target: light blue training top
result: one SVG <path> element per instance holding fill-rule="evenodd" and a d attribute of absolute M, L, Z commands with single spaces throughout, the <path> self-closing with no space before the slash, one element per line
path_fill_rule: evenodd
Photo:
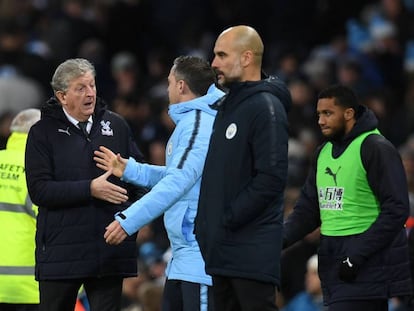
<path fill-rule="evenodd" d="M 167 278 L 211 285 L 211 277 L 205 273 L 204 264 L 194 233 L 194 220 L 196 215 L 200 188 L 201 177 L 208 148 L 213 124 L 216 113 L 210 106 L 225 94 L 213 85 L 211 85 L 206 95 L 190 101 L 169 105 L 169 114 L 176 126 L 166 146 L 166 166 L 161 166 L 138 163 L 132 157 L 128 161 L 122 179 L 131 183 L 151 188 L 151 191 L 122 212 L 124 219 L 118 215 L 114 216 L 128 234 L 132 234 L 164 213 L 164 223 L 170 242 L 173 256 L 167 266 L 166 272 Z"/>

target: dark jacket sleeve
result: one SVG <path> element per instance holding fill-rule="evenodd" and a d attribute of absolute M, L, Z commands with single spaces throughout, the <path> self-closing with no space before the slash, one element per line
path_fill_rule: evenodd
<path fill-rule="evenodd" d="M 284 223 L 283 246 L 285 248 L 304 238 L 308 233 L 312 232 L 321 225 L 320 219 L 320 215 L 316 184 L 316 160 L 321 148 L 320 146 L 316 151 L 306 180 L 301 190 L 300 196 L 291 214 L 286 219 Z"/>
<path fill-rule="evenodd" d="M 368 182 L 380 205 L 380 212 L 376 221 L 372 224 L 370 228 L 356 238 L 348 252 L 348 256 L 362 261 L 391 243 L 397 235 L 403 228 L 409 214 L 409 203 L 407 185 L 405 173 L 399 153 L 393 145 L 381 135 L 370 135 L 364 141 L 361 147 L 361 156 L 364 167 L 367 173 Z"/>

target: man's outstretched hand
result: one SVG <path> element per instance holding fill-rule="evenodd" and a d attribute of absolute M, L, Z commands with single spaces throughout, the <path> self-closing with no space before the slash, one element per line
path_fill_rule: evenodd
<path fill-rule="evenodd" d="M 121 157 L 120 153 L 116 154 L 109 149 L 103 146 L 100 146 L 99 149 L 94 151 L 94 158 L 93 158 L 96 163 L 97 167 L 106 171 L 111 170 L 114 175 L 120 178 L 123 174 L 128 160 Z"/>
<path fill-rule="evenodd" d="M 112 174 L 112 170 L 109 170 L 97 178 L 93 179 L 90 185 L 91 195 L 96 198 L 107 201 L 114 204 L 120 204 L 128 201 L 127 190 L 108 181 L 107 182 L 107 178 Z"/>
<path fill-rule="evenodd" d="M 121 243 L 127 236 L 127 234 L 121 226 L 119 222 L 115 219 L 113 222 L 106 227 L 106 231 L 104 235 L 105 240 L 107 244 L 113 245 L 117 245 Z"/>

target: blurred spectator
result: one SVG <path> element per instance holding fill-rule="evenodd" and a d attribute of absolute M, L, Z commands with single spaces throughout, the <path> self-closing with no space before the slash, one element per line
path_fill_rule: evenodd
<path fill-rule="evenodd" d="M 363 77 L 362 68 L 361 64 L 355 59 L 351 58 L 347 58 L 341 60 L 337 62 L 336 77 L 337 83 L 347 86 L 353 89 L 359 97 L 364 97 L 374 89 L 373 85 L 371 84 L 369 80 Z"/>
<path fill-rule="evenodd" d="M 49 89 L 49 79 L 52 74 L 53 70 L 52 64 L 48 60 L 37 54 L 31 52 L 26 49 L 26 45 L 28 42 L 28 31 L 19 19 L 11 18 L 0 19 L 0 78 L 9 78 L 18 80 L 16 83 L 20 82 L 20 89 L 23 94 L 27 87 L 29 93 L 27 97 L 23 97 L 23 102 L 17 100 L 12 104 L 20 105 L 13 108 L 17 111 L 22 109 L 36 106 L 40 106 L 40 102 L 45 99 L 44 95 Z M 5 95 L 2 95 L 4 103 Z M 8 87 L 13 85 L 9 82 Z M 16 92 L 16 87 L 12 90 Z M 4 107 L 1 103 L 0 107 Z"/>
<path fill-rule="evenodd" d="M 44 84 L 45 78 L 44 73 L 49 74 L 47 63 L 39 57 L 25 51 L 24 46 L 26 41 L 24 28 L 14 20 L 0 20 L 0 114 L 8 110 L 15 113 L 27 108 L 39 108 L 45 99 L 45 93 Z"/>
<path fill-rule="evenodd" d="M 148 1 L 134 0 L 128 0 L 126 1 L 106 1 L 107 4 L 104 36 L 105 44 L 108 49 L 108 54 L 112 56 L 122 51 L 128 51 L 135 55 L 136 55 L 140 67 L 143 67 L 146 61 L 151 39 L 153 35 L 152 27 L 147 26 L 153 24 L 153 22 L 150 18 L 150 14 L 148 6 Z M 128 41 L 124 39 L 128 37 Z"/>
<path fill-rule="evenodd" d="M 400 122 L 399 125 L 401 140 L 404 141 L 410 136 L 410 134 L 414 133 L 414 74 L 412 78 L 408 79 L 406 86 L 404 90 L 405 93 L 403 99 L 403 103 L 398 109 L 396 117 Z"/>
<path fill-rule="evenodd" d="M 310 129 L 315 132 L 319 132 L 319 128 L 316 121 L 315 105 L 316 99 L 315 93 L 313 88 L 306 80 L 302 79 L 295 78 L 288 83 L 288 87 L 291 94 L 292 100 L 292 106 L 290 111 L 288 115 L 289 127 L 290 135 L 297 138 L 300 132 L 305 128 Z"/>
<path fill-rule="evenodd" d="M 174 123 L 168 114 L 168 106 L 165 106 L 161 111 L 156 114 L 153 114 L 153 118 L 148 122 L 142 130 L 140 138 L 140 142 L 142 146 L 142 150 L 147 157 L 149 163 L 159 165 L 165 165 L 165 146 L 168 139 L 175 127 Z"/>
<path fill-rule="evenodd" d="M 134 138 L 139 147 L 142 148 L 144 144 L 141 138 L 142 130 L 151 119 L 151 108 L 148 101 L 145 97 L 141 96 L 134 92 L 130 92 L 132 93 L 119 94 L 113 99 L 112 104 L 112 110 L 117 113 L 124 117 L 128 123 L 133 133 Z M 143 151 L 147 160 L 149 156 Z"/>
<path fill-rule="evenodd" d="M 362 103 L 372 110 L 376 116 L 378 120 L 378 128 L 383 135 L 393 143 L 397 147 L 404 143 L 406 136 L 404 132 L 404 123 L 399 116 L 393 109 L 393 102 L 390 101 L 393 97 L 392 94 L 387 94 L 386 90 L 371 93 L 362 98 Z"/>
<path fill-rule="evenodd" d="M 115 99 L 118 97 L 128 96 L 129 95 L 135 93 L 139 94 L 143 88 L 142 81 L 140 81 L 141 75 L 140 68 L 137 61 L 136 57 L 130 52 L 122 51 L 117 53 L 112 57 L 111 62 L 111 71 L 112 77 L 115 83 L 115 92 L 110 99 L 111 100 Z"/>
<path fill-rule="evenodd" d="M 56 2 L 58 6 L 54 14 L 51 25 L 47 29 L 44 35 L 45 41 L 52 52 L 52 57 L 57 64 L 69 58 L 75 57 L 83 41 L 92 38 L 99 37 L 99 32 L 93 19 L 93 15 L 90 12 L 89 1 L 79 0 L 64 0 Z"/>
<path fill-rule="evenodd" d="M 334 80 L 333 63 L 326 59 L 315 56 L 309 58 L 304 61 L 303 68 L 304 72 L 308 78 L 310 86 L 314 89 L 316 93 L 318 93 L 332 83 Z"/>
<path fill-rule="evenodd" d="M 304 75 L 302 72 L 301 63 L 299 57 L 296 52 L 292 51 L 286 51 L 279 57 L 275 75 L 285 82 L 288 83 L 295 79 L 303 79 Z"/>
<path fill-rule="evenodd" d="M 7 111 L 10 111 L 16 113 L 21 110 L 29 108 L 39 108 L 44 100 L 45 96 L 40 87 L 36 81 L 23 76 L 16 75 L 12 76 L 5 77 L 0 75 L 0 113 Z"/>
<path fill-rule="evenodd" d="M 410 230 L 414 227 L 414 150 L 413 146 L 403 145 L 399 150 L 406 175 L 409 194 L 410 214 L 406 224 L 407 229 Z"/>
<path fill-rule="evenodd" d="M 317 251 L 319 244 L 319 231 L 318 229 L 306 236 L 303 240 L 299 241 L 289 249 L 284 251 L 281 260 L 281 294 L 285 303 L 289 303 L 295 296 L 305 289 L 304 277 L 306 270 L 306 262 L 309 257 Z"/>
<path fill-rule="evenodd" d="M 288 169 L 287 186 L 293 187 L 302 185 L 305 177 L 306 177 L 307 167 L 307 161 L 305 151 L 305 147 L 300 143 L 298 139 L 290 138 L 288 144 Z"/>
<path fill-rule="evenodd" d="M 151 280 L 161 285 L 165 284 L 165 274 L 166 262 L 164 259 L 164 252 L 154 243 L 150 242 L 146 242 L 140 246 L 139 251 L 139 258 L 148 270 L 148 274 Z"/>
<path fill-rule="evenodd" d="M 164 252 L 152 242 L 146 242 L 140 246 L 138 257 L 138 265 L 139 273 L 137 277 L 129 278 L 124 279 L 122 295 L 122 311 L 160 311 L 161 300 L 165 278 L 165 274 L 164 272 L 169 258 L 166 258 L 166 252 Z"/>
<path fill-rule="evenodd" d="M 89 38 L 83 41 L 82 41 L 77 52 L 77 57 L 88 59 L 92 63 L 93 63 L 97 73 L 96 82 L 99 87 L 99 92 L 101 95 L 101 97 L 107 99 L 109 105 L 110 103 L 115 91 L 115 82 L 112 75 L 110 63 L 108 60 L 107 46 L 105 46 L 103 41 L 99 38 Z"/>
<path fill-rule="evenodd" d="M 305 282 L 305 289 L 293 297 L 293 299 L 282 308 L 281 311 L 318 311 L 329 310 L 323 306 L 322 291 L 321 284 L 318 273 L 318 256 L 314 253 L 307 261 L 306 265 Z"/>
<path fill-rule="evenodd" d="M 319 232 L 317 229 L 314 233 L 310 234 L 304 239 L 298 242 L 290 248 L 282 252 L 281 263 L 281 278 L 280 301 L 283 301 L 282 305 L 286 304 L 296 295 L 305 289 L 304 284 L 304 277 L 306 270 L 306 262 L 310 256 L 316 252 L 319 242 Z M 299 197 L 301 186 L 288 186 L 285 191 L 284 203 L 285 201 L 284 210 L 284 219 L 286 219 L 293 209 Z"/>
<path fill-rule="evenodd" d="M 141 303 L 142 307 L 142 311 L 161 311 L 161 301 L 163 293 L 163 287 L 159 284 L 152 282 L 144 282 L 140 287 L 138 291 L 138 298 Z"/>

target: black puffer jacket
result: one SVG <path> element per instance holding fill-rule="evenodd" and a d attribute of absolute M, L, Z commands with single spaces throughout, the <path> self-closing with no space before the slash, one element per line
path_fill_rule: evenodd
<path fill-rule="evenodd" d="M 407 241 L 404 225 L 409 212 L 407 185 L 404 172 L 400 157 L 394 146 L 381 135 L 368 135 L 361 145 L 361 159 L 367 175 L 368 182 L 380 205 L 380 212 L 376 220 L 371 227 L 361 234 L 338 237 L 322 235 L 319 250 L 319 272 L 322 284 L 325 304 L 346 300 L 372 299 L 411 295 L 411 285 Z M 322 146 L 317 149 L 314 164 L 302 190 L 301 195 L 292 213 L 285 222 L 284 244 L 285 248 L 317 228 L 320 224 L 320 218 L 316 180 L 316 161 Z M 351 132 L 340 141 L 332 141 L 333 147 L 333 156 L 338 157 L 356 137 L 365 132 L 375 129 L 379 123 L 372 111 L 362 106 L 362 113 Z M 340 280 L 338 276 L 339 265 L 344 256 L 348 256 L 360 264 L 359 272 L 354 282 L 346 283 Z"/>
<path fill-rule="evenodd" d="M 130 236 L 119 246 L 111 246 L 105 243 L 103 236 L 107 225 L 113 221 L 115 213 L 126 208 L 130 204 L 116 205 L 90 197 L 90 181 L 105 172 L 97 168 L 93 158 L 93 151 L 103 145 L 127 158 L 131 156 L 142 161 L 142 156 L 134 142 L 126 122 L 118 115 L 106 109 L 104 104 L 98 101 L 93 118 L 93 125 L 88 141 L 77 127 L 68 121 L 60 105 L 55 99 L 51 99 L 42 109 L 42 119 L 30 129 L 26 151 L 26 174 L 29 192 L 33 202 L 40 207 L 37 222 L 36 245 L 36 280 L 62 279 L 107 276 L 111 275 L 132 276 L 137 274 L 137 252 L 135 236 Z M 118 179 L 112 176 L 108 180 L 128 189 L 131 201 L 137 199 L 144 193 L 144 189 L 132 188 Z"/>
<path fill-rule="evenodd" d="M 261 81 L 236 83 L 230 87 L 230 91 L 219 105 L 203 173 L 195 231 L 206 265 L 207 274 L 244 278 L 273 283 L 279 285 L 280 273 L 279 269 L 283 218 L 282 203 L 287 174 L 287 159 L 288 137 L 287 112 L 291 104 L 290 94 L 283 82 L 275 78 L 269 78 Z"/>

